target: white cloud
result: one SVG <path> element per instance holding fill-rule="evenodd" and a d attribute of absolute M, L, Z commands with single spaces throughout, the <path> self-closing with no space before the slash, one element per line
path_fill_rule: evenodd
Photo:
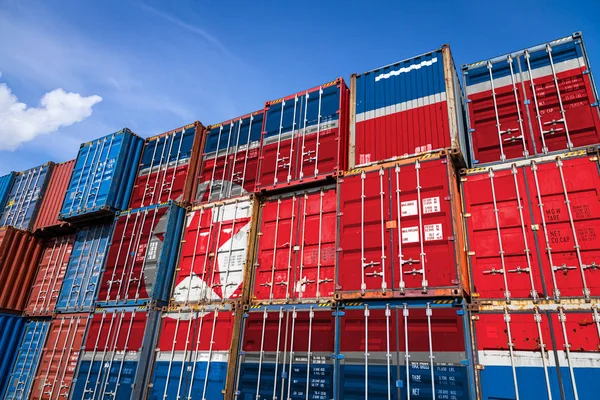
<path fill-rule="evenodd" d="M 101 97 L 96 95 L 88 96 L 82 96 L 77 93 L 67 92 L 59 88 L 47 93 L 41 98 L 39 107 L 30 107 L 19 101 L 8 86 L 4 83 L 0 83 L 0 150 L 15 150 L 23 143 L 27 142 L 40 135 L 51 133 L 56 131 L 60 128 L 82 121 L 92 115 L 92 109 L 94 105 L 102 101 Z"/>

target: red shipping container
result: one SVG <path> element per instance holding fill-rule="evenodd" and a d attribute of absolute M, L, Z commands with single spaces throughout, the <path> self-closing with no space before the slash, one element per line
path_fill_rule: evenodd
<path fill-rule="evenodd" d="M 63 202 L 75 163 L 75 159 L 59 164 L 55 165 L 50 177 L 46 191 L 42 200 L 40 208 L 33 227 L 33 231 L 42 234 L 54 234 L 67 231 L 70 227 L 70 224 L 58 220 L 58 215 L 61 209 Z"/>
<path fill-rule="evenodd" d="M 31 316 L 48 316 L 53 314 L 71 253 L 75 236 L 71 235 L 46 240 L 43 247 L 43 252 L 32 287 L 28 303 L 25 309 L 25 314 Z"/>
<path fill-rule="evenodd" d="M 549 157 L 513 164 L 467 170 L 462 180 L 468 238 L 469 255 L 474 292 L 483 299 L 528 299 L 537 300 L 545 298 L 580 297 L 600 297 L 600 185 L 597 156 L 580 151 L 556 157 Z"/>
<path fill-rule="evenodd" d="M 268 101 L 265 105 L 265 115 L 261 140 L 258 178 L 256 189 L 260 191 L 278 189 L 297 184 L 308 183 L 333 177 L 347 168 L 348 125 L 349 121 L 348 113 L 349 91 L 343 79 L 339 78 L 326 84 L 273 101 Z"/>
<path fill-rule="evenodd" d="M 203 303 L 236 301 L 244 299 L 244 285 L 248 276 L 248 258 L 252 251 L 254 239 L 251 233 L 255 231 L 254 227 L 257 211 L 253 197 L 242 197 L 235 199 L 193 207 L 188 213 L 186 219 L 186 227 L 183 235 L 182 246 L 171 301 L 183 305 Z"/>
<path fill-rule="evenodd" d="M 461 296 L 470 290 L 463 242 L 464 238 L 461 216 L 461 206 L 456 170 L 451 156 L 443 152 L 410 159 L 369 167 L 347 173 L 338 183 L 339 243 L 336 278 L 336 294 L 338 298 L 413 296 Z"/>
<path fill-rule="evenodd" d="M 260 141 L 264 115 L 264 110 L 260 110 L 219 124 L 208 126 L 200 170 L 198 176 L 199 181 L 196 196 L 196 203 L 213 202 L 254 193 L 257 177 Z"/>
<path fill-rule="evenodd" d="M 31 394 L 31 399 L 63 399 L 68 397 L 82 346 L 88 320 L 90 314 L 69 314 L 58 316 L 52 320 L 42 353 L 39 366 L 33 382 Z"/>
<path fill-rule="evenodd" d="M 261 205 L 258 239 L 251 297 L 252 301 L 262 303 L 295 301 L 300 302 L 307 301 L 312 302 L 333 298 L 336 251 L 336 193 L 334 185 L 320 188 L 314 188 L 266 198 Z"/>
<path fill-rule="evenodd" d="M 205 137 L 205 128 L 199 121 L 180 128 L 155 136 L 146 139 L 130 202 L 128 208 L 137 208 L 165 202 L 172 200 L 188 205 L 194 198 L 196 189 L 196 179 L 201 158 L 201 153 Z"/>
<path fill-rule="evenodd" d="M 600 143 L 600 118 L 598 98 L 581 33 L 575 33 L 570 36 L 506 55 L 463 66 L 463 71 L 468 102 L 468 117 L 472 164 L 500 163 L 508 159 L 526 158 Z"/>
<path fill-rule="evenodd" d="M 30 233 L 16 229 L 12 227 L 2 227 L 0 230 L 0 289 L 0 309 L 19 311 L 23 311 L 27 303 L 28 298 L 42 252 L 42 242 Z"/>
<path fill-rule="evenodd" d="M 530 304 L 517 307 L 494 310 L 488 309 L 472 314 L 472 320 L 478 389 L 481 399 L 507 399 L 511 398 L 532 399 L 597 399 L 597 382 L 600 370 L 600 340 L 598 325 L 600 318 L 596 306 L 571 304 L 564 307 L 557 305 L 536 307 Z"/>

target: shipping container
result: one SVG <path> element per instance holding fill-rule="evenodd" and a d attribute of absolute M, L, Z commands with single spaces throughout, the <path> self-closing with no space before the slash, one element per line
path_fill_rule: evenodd
<path fill-rule="evenodd" d="M 127 209 L 131 195 L 144 142 L 141 138 L 126 128 L 117 132 L 81 145 L 69 183 L 59 216 L 60 220 L 73 222 L 80 221 L 88 221 L 92 218 L 106 216 L 118 211 Z"/>
<path fill-rule="evenodd" d="M 120 212 L 115 221 L 115 226 L 112 236 L 99 291 L 97 304 L 101 306 L 128 305 L 144 305 L 154 301 L 163 305 L 168 302 L 178 257 L 181 237 L 184 226 L 185 210 L 172 202 Z"/>
<path fill-rule="evenodd" d="M 0 313 L 0 353 L 3 357 L 0 357 L 0 394 L 4 393 L 7 383 L 8 385 L 8 376 L 13 366 L 19 347 L 20 342 L 25 326 L 25 320 L 20 315 L 4 313 Z"/>
<path fill-rule="evenodd" d="M 63 282 L 55 308 L 58 313 L 68 313 L 92 311 L 97 294 L 99 282 L 104 265 L 112 230 L 112 223 L 103 225 L 96 225 L 81 229 L 77 232 L 67 267 L 64 275 Z"/>
<path fill-rule="evenodd" d="M 4 392 L 3 399 L 8 400 L 22 400 L 29 399 L 33 382 L 40 360 L 42 351 L 50 325 L 50 320 L 28 320 L 25 326 L 24 332 L 22 336 L 15 336 L 20 343 L 13 367 L 7 379 L 6 389 Z"/>
<path fill-rule="evenodd" d="M 305 184 L 334 177 L 347 168 L 347 153 L 349 117 L 348 113 L 349 91 L 343 79 L 339 78 L 331 82 L 276 100 L 266 102 L 260 149 L 257 189 L 261 191 L 284 189 L 292 185 Z"/>
<path fill-rule="evenodd" d="M 40 234 L 47 234 L 51 235 L 59 233 L 64 233 L 72 229 L 68 223 L 58 220 L 59 213 L 61 209 L 72 173 L 76 160 L 72 160 L 56 165 L 49 179 L 46 191 L 41 203 L 39 211 L 32 230 Z"/>
<path fill-rule="evenodd" d="M 200 161 L 205 129 L 199 121 L 180 128 L 145 139 L 141 160 L 133 188 L 133 193 L 129 205 L 130 209 L 157 204 L 172 200 L 188 205 L 195 197 L 196 180 Z"/>
<path fill-rule="evenodd" d="M 600 143 L 600 119 L 598 98 L 582 37 L 579 32 L 570 36 L 523 50 L 463 66 L 463 72 L 466 87 L 471 158 L 473 165 L 496 163 L 559 151 L 568 151 L 576 148 Z"/>
<path fill-rule="evenodd" d="M 184 233 L 182 239 L 182 246 L 171 299 L 174 304 L 185 305 L 203 303 L 245 301 L 245 284 L 251 273 L 250 266 L 252 262 L 255 226 L 258 212 L 257 202 L 251 197 L 245 197 L 193 207 L 187 214 Z"/>
<path fill-rule="evenodd" d="M 162 315 L 161 326 L 155 353 L 153 371 L 148 391 L 148 400 L 171 399 L 223 399 L 226 388 L 226 382 L 228 378 L 227 373 L 229 363 L 235 365 L 236 358 L 231 346 L 233 337 L 239 330 L 239 321 L 236 325 L 236 316 L 241 314 L 239 310 L 237 314 L 227 306 L 210 307 L 201 306 L 193 309 L 172 309 Z"/>
<path fill-rule="evenodd" d="M 0 210 L 4 210 L 8 197 L 16 177 L 16 172 L 11 172 L 8 174 L 0 177 Z"/>
<path fill-rule="evenodd" d="M 84 335 L 89 318 L 89 314 L 78 314 L 59 315 L 51 321 L 46 340 L 42 351 L 38 369 L 33 382 L 30 397 L 32 399 L 56 400 L 68 398 L 75 371 L 83 343 Z"/>
<path fill-rule="evenodd" d="M 198 177 L 198 184 L 196 196 L 196 203 L 213 202 L 254 193 L 257 177 L 260 141 L 264 116 L 264 110 L 260 110 L 219 124 L 208 126 L 201 165 Z"/>
<path fill-rule="evenodd" d="M 261 208 L 251 299 L 256 303 L 305 302 L 317 302 L 328 299 L 332 299 L 334 295 L 336 250 L 336 192 L 334 185 L 308 189 L 269 197 L 263 200 Z"/>
<path fill-rule="evenodd" d="M 469 258 L 474 291 L 481 299 L 526 299 L 537 300 L 547 298 L 561 299 L 571 297 L 600 297 L 600 178 L 597 156 L 580 151 L 572 153 L 491 167 L 465 170 L 462 180 L 463 200 L 465 205 Z"/>
<path fill-rule="evenodd" d="M 335 311 L 330 303 L 269 306 L 253 306 L 244 316 L 240 333 L 240 348 L 235 379 L 235 390 L 233 398 L 237 400 L 246 400 L 262 398 L 295 399 L 334 399 L 335 374 L 336 322 Z"/>
<path fill-rule="evenodd" d="M 105 309 L 99 308 L 92 315 L 85 338 L 77 369 L 70 398 L 75 399 L 100 399 L 135 400 L 143 398 L 142 393 L 146 385 L 152 354 L 152 345 L 155 340 L 157 325 L 160 319 L 160 312 L 143 307 L 113 307 Z"/>
<path fill-rule="evenodd" d="M 461 154 L 466 154 L 465 114 L 463 106 L 463 92 L 448 44 L 439 49 L 360 74 L 351 75 L 350 128 L 349 162 L 351 167 L 373 163 L 401 156 L 413 156 L 421 153 L 449 149 L 458 150 Z"/>
<path fill-rule="evenodd" d="M 49 179 L 55 166 L 53 162 L 50 162 L 37 167 L 17 173 L 14 182 L 10 191 L 0 219 L 0 226 L 12 226 L 19 229 L 26 230 L 32 230 L 43 198 L 46 191 Z"/>
<path fill-rule="evenodd" d="M 43 249 L 41 241 L 30 233 L 10 227 L 2 227 L 0 230 L 0 289 L 0 309 L 19 311 L 22 312 L 26 306 L 29 295 Z"/>
<path fill-rule="evenodd" d="M 62 284 L 69 261 L 75 239 L 75 235 L 69 235 L 48 239 L 44 242 L 42 254 L 32 286 L 29 296 L 29 299 L 24 311 L 26 315 L 33 316 L 50 316 L 55 312 L 55 308 L 60 292 Z"/>
<path fill-rule="evenodd" d="M 569 400 L 598 398 L 597 382 L 600 375 L 600 318 L 597 305 L 583 304 L 577 309 L 570 309 L 559 304 L 537 306 L 530 301 L 529 305 L 511 309 L 507 307 L 495 311 L 487 310 L 471 314 L 477 367 L 479 398 L 486 400 L 505 399 L 560 399 Z"/>
<path fill-rule="evenodd" d="M 338 184 L 338 231 L 339 241 L 336 266 L 336 295 L 338 299 L 348 298 L 461 296 L 469 292 L 469 282 L 465 252 L 460 198 L 456 169 L 451 155 L 445 152 L 358 169 L 345 174 Z"/>
<path fill-rule="evenodd" d="M 475 399 L 473 365 L 470 340 L 469 319 L 461 301 L 428 299 L 423 301 L 397 302 L 347 302 L 339 305 L 336 355 L 339 365 L 336 399 Z"/>

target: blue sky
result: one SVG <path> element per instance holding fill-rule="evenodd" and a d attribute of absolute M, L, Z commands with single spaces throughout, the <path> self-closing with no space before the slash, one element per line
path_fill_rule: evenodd
<path fill-rule="evenodd" d="M 342 2 L 316 1 L 148 1 L 0 0 L 0 149 L 17 148 L 12 150 L 0 150 L 0 175 L 12 170 L 21 170 L 49 161 L 63 161 L 75 157 L 80 143 L 128 127 L 144 137 L 163 132 L 196 120 L 208 124 L 217 123 L 261 108 L 266 100 L 278 98 L 331 80 L 338 76 L 348 79 L 351 73 L 365 71 L 450 44 L 457 66 L 502 54 L 569 34 L 577 30 L 583 31 L 592 66 L 600 67 L 600 1 L 536 1 L 385 1 L 371 2 L 347 0 Z"/>

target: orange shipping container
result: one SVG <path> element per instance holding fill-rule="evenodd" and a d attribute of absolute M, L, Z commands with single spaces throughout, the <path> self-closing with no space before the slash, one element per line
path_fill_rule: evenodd
<path fill-rule="evenodd" d="M 0 309 L 23 311 L 26 305 L 30 290 L 42 251 L 42 245 L 41 241 L 30 233 L 10 227 L 4 227 L 0 229 L 0 289 Z"/>
<path fill-rule="evenodd" d="M 74 239 L 74 235 L 70 235 L 49 239 L 44 243 L 43 252 L 32 287 L 28 303 L 25 309 L 26 314 L 32 316 L 48 316 L 53 314 L 73 246 Z"/>
<path fill-rule="evenodd" d="M 83 314 L 70 314 L 62 315 L 52 320 L 48 335 L 42 353 L 41 360 L 33 384 L 31 395 L 31 399 L 64 399 L 68 397 L 75 370 L 83 342 L 83 339 L 90 314 Z"/>
<path fill-rule="evenodd" d="M 70 228 L 69 224 L 63 221 L 58 221 L 58 215 L 61 209 L 62 205 L 75 163 L 75 160 L 72 160 L 56 165 L 52 173 L 33 228 L 33 232 L 48 233 L 64 232 Z"/>

